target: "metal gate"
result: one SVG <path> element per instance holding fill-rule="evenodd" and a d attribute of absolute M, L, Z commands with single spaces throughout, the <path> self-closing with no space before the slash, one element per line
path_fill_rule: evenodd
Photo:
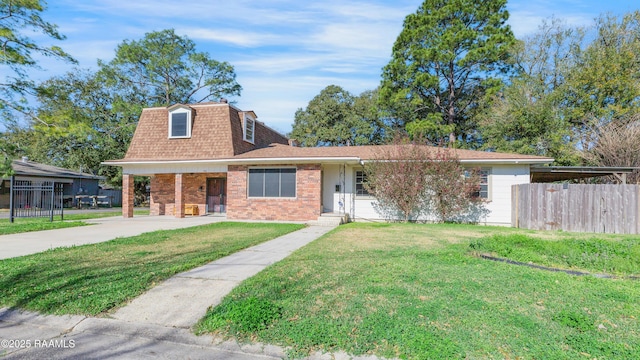
<path fill-rule="evenodd" d="M 63 183 L 57 183 L 53 181 L 25 180 L 16 180 L 12 177 L 11 182 L 10 205 L 10 222 L 14 222 L 14 218 L 45 217 L 49 217 L 52 222 L 55 215 L 59 215 L 63 220 Z"/>

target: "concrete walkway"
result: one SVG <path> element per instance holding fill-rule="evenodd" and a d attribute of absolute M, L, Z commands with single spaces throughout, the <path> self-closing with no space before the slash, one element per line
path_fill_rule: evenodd
<path fill-rule="evenodd" d="M 142 358 L 167 359 L 279 359 L 287 357 L 284 350 L 275 346 L 255 344 L 240 345 L 232 341 L 223 342 L 211 336 L 194 336 L 189 329 L 205 314 L 209 306 L 215 305 L 239 283 L 333 229 L 336 226 L 310 226 L 303 229 L 244 250 L 187 272 L 179 274 L 158 285 L 114 313 L 111 318 L 92 318 L 80 316 L 47 316 L 7 309 L 0 309 L 0 354 L 5 359 L 105 359 L 138 359 Z M 347 354 L 316 354 L 309 359 L 351 359 Z M 141 228 L 145 222 L 142 217 L 134 217 L 131 223 L 139 223 Z M 171 226 L 171 219 L 160 217 L 167 222 L 162 226 Z M 204 217 L 177 220 L 203 221 Z M 375 359 L 375 357 L 357 357 L 356 359 Z M 108 226 L 109 221 L 100 222 Z"/>
<path fill-rule="evenodd" d="M 268 266 L 283 259 L 297 249 L 307 244 L 333 229 L 333 227 L 317 226 L 311 226 L 238 252 L 205 265 L 177 275 L 160 284 L 116 312 L 113 317 L 120 320 L 138 323 L 146 323 L 172 327 L 189 328 L 205 315 L 208 306 L 219 304 L 223 297 L 241 282 L 256 274 Z"/>
<path fill-rule="evenodd" d="M 212 223 L 225 220 L 225 217 L 203 216 L 188 217 L 181 219 L 170 216 L 148 216 L 143 215 L 130 218 L 124 218 L 120 216 L 86 220 L 82 220 L 93 225 L 50 230 L 6 235 L 0 235 L 0 259 L 4 259 L 31 254 L 59 247 L 66 247 L 103 242 L 120 237 L 127 237 L 141 234 L 145 232 L 183 228 Z"/>

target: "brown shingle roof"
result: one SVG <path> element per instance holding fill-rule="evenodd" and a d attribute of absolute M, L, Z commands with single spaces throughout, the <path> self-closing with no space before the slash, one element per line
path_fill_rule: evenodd
<path fill-rule="evenodd" d="M 294 147 L 286 145 L 289 139 L 256 121 L 254 145 L 243 140 L 243 112 L 227 103 L 208 103 L 204 104 L 174 105 L 192 108 L 193 112 L 191 138 L 172 139 L 168 138 L 168 108 L 148 108 L 143 110 L 134 136 L 124 159 L 108 161 L 108 164 L 139 162 L 206 160 L 236 161 L 245 162 L 254 159 L 258 162 L 280 159 L 302 161 L 312 160 L 325 161 L 348 159 L 354 161 L 379 159 L 389 153 L 394 145 L 364 146 L 317 147 Z M 462 161 L 512 162 L 519 161 L 534 163 L 550 162 L 554 159 L 538 156 L 454 149 L 444 150 L 453 153 Z M 438 148 L 424 146 L 434 153 Z"/>
<path fill-rule="evenodd" d="M 221 103 L 209 103 L 205 104 L 194 104 L 184 105 L 193 108 L 191 138 L 168 138 L 168 108 L 147 108 L 143 110 L 137 127 L 128 150 L 123 161 L 141 160 L 197 160 L 230 158 L 238 154 L 274 143 L 287 143 L 288 139 L 267 127 L 263 124 L 256 121 L 255 137 L 255 144 L 251 144 L 242 140 L 243 132 L 239 110 L 227 104 Z"/>
<path fill-rule="evenodd" d="M 342 157 L 353 157 L 362 160 L 373 160 L 378 159 L 383 155 L 390 154 L 395 145 L 345 146 L 321 147 L 294 147 L 278 144 L 272 144 L 267 147 L 250 151 L 234 157 L 236 159 L 247 159 L 286 158 L 319 158 Z M 539 156 L 492 152 L 457 149 L 444 149 L 445 151 L 452 152 L 457 156 L 459 160 L 468 161 L 478 160 L 493 161 L 508 160 L 551 161 L 554 159 Z M 434 152 L 441 148 L 428 146 L 424 146 L 430 151 Z"/>

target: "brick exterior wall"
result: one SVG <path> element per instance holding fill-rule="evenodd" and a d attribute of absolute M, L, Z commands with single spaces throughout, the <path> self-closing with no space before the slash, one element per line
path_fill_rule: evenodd
<path fill-rule="evenodd" d="M 206 186 L 207 178 L 226 178 L 226 173 L 191 173 L 189 174 L 157 174 L 151 177 L 150 182 L 150 215 L 174 215 L 180 218 L 180 214 L 176 212 L 176 199 L 179 193 L 176 190 L 178 182 L 177 177 L 181 178 L 180 182 L 182 186 L 181 199 L 182 197 L 182 216 L 184 216 L 184 204 L 194 204 L 198 206 L 199 214 L 203 216 L 206 212 Z"/>
<path fill-rule="evenodd" d="M 175 188 L 174 186 L 175 194 L 175 207 L 174 209 L 175 217 L 179 218 L 183 218 L 185 216 L 184 197 L 183 178 L 183 174 L 179 173 L 175 175 Z"/>
<path fill-rule="evenodd" d="M 128 218 L 133 217 L 134 209 L 134 176 L 129 174 L 123 174 L 122 183 L 122 213 L 123 217 Z"/>
<path fill-rule="evenodd" d="M 321 213 L 321 164 L 290 165 L 285 164 L 272 167 L 296 166 L 296 198 L 248 198 L 247 191 L 248 166 L 229 166 L 227 175 L 228 187 L 227 193 L 228 197 L 227 217 L 231 219 L 246 220 L 266 220 L 301 221 L 316 220 Z"/>

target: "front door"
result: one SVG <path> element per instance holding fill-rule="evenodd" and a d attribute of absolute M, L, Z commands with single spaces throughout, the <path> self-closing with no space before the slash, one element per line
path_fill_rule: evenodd
<path fill-rule="evenodd" d="M 207 199 L 208 211 L 211 213 L 226 213 L 226 178 L 207 178 Z"/>

